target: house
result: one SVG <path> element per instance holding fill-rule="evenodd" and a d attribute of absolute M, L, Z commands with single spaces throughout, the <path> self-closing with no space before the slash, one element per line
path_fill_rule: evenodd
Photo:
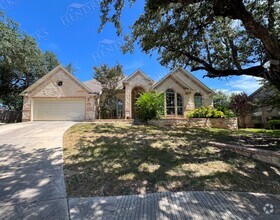
<path fill-rule="evenodd" d="M 245 122 L 247 127 L 267 127 L 268 123 L 268 119 L 271 117 L 280 117 L 280 109 L 274 108 L 272 108 L 268 106 L 264 107 L 265 106 L 260 106 L 259 101 L 263 100 L 264 99 L 269 99 L 269 97 L 271 97 L 273 91 L 266 89 L 263 85 L 249 96 L 252 98 L 252 102 L 254 106 L 252 110 L 246 117 Z"/>
<path fill-rule="evenodd" d="M 90 121 L 98 118 L 98 104 L 101 97 L 102 99 L 102 88 L 99 82 L 94 79 L 82 83 L 61 66 L 58 66 L 40 79 L 21 93 L 23 97 L 23 121 L 42 120 L 65 120 Z M 182 117 L 187 112 L 199 107 L 212 105 L 212 96 L 214 92 L 191 74 L 182 68 L 178 68 L 164 77 L 160 81 L 155 82 L 139 69 L 131 75 L 120 81 L 118 86 L 119 92 L 116 97 L 116 105 L 115 118 L 133 119 L 137 118 L 137 113 L 135 110 L 135 102 L 141 93 L 153 90 L 165 94 L 165 117 Z"/>

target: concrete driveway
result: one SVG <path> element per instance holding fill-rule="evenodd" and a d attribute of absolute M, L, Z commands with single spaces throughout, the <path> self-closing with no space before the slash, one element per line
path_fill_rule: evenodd
<path fill-rule="evenodd" d="M 4 125 L 0 125 L 0 219 L 68 219 L 68 212 L 66 194 L 63 173 L 63 164 L 62 147 L 63 133 L 76 122 L 57 121 L 55 122 L 32 122 Z"/>

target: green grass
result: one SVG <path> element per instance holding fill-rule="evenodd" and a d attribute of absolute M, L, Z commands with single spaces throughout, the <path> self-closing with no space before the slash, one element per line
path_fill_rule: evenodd
<path fill-rule="evenodd" d="M 228 143 L 239 143 L 244 137 L 260 135 L 254 131 L 232 131 L 217 129 L 158 128 L 153 126 L 117 124 L 76 124 L 67 131 L 64 137 L 64 159 L 65 163 L 64 170 L 68 196 L 103 196 L 133 194 L 142 194 L 152 192 L 194 190 L 225 190 L 280 193 L 280 172 L 279 168 L 227 151 L 208 145 L 208 141 L 216 141 Z"/>
<path fill-rule="evenodd" d="M 280 130 L 263 129 L 255 128 L 249 128 L 245 129 L 240 129 L 235 133 L 243 134 L 247 134 L 251 135 L 255 134 L 260 135 L 268 135 L 278 137 L 280 137 Z"/>

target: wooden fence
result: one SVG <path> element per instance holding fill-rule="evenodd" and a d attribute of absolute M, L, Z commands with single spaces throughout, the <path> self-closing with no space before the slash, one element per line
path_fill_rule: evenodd
<path fill-rule="evenodd" d="M 0 110 L 0 123 L 14 123 L 21 122 L 22 120 L 22 113 L 21 111 L 7 110 Z"/>

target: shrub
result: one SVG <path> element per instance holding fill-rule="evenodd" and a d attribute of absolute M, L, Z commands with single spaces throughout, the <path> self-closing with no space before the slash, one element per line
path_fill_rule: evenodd
<path fill-rule="evenodd" d="M 228 117 L 226 118 L 231 117 L 236 117 L 236 115 L 233 111 L 229 109 L 225 109 L 221 110 L 222 109 L 216 109 L 222 111 L 224 113 L 225 117 Z"/>
<path fill-rule="evenodd" d="M 137 110 L 139 117 L 142 121 L 147 121 L 153 119 L 159 118 L 164 112 L 164 94 L 155 92 L 147 92 L 149 93 L 144 93 L 140 95 L 136 102 Z"/>
<path fill-rule="evenodd" d="M 269 128 L 274 129 L 280 129 L 280 120 L 278 119 L 270 119 L 268 122 Z"/>
<path fill-rule="evenodd" d="M 194 118 L 225 118 L 225 114 L 221 111 L 218 110 L 214 108 L 209 106 L 210 107 L 203 107 L 196 109 L 188 114 L 187 117 Z"/>

